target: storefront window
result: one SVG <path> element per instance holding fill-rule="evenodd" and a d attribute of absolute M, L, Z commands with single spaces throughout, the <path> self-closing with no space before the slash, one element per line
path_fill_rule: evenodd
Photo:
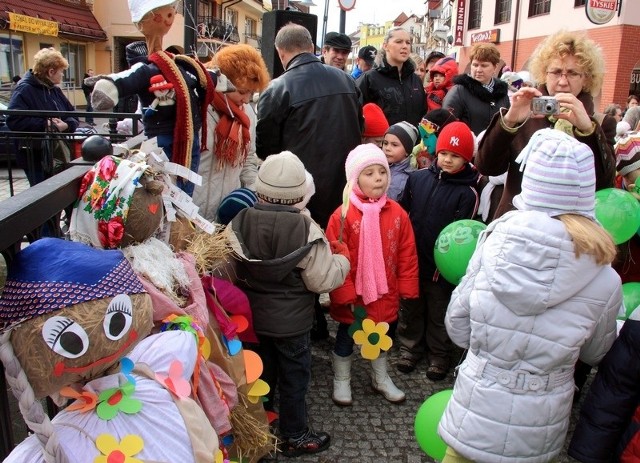
<path fill-rule="evenodd" d="M 86 46 L 84 45 L 71 43 L 63 43 L 60 47 L 60 51 L 70 64 L 65 74 L 65 85 L 72 88 L 78 88 L 81 86 L 84 74 L 86 71 Z"/>
<path fill-rule="evenodd" d="M 12 36 L 8 33 L 0 33 L 0 82 L 3 87 L 10 86 L 12 77 L 18 75 L 23 76 L 25 69 L 23 46 L 23 42 L 21 37 Z"/>

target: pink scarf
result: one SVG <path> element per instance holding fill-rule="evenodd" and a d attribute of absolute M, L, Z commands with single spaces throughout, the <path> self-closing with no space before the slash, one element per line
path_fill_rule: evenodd
<path fill-rule="evenodd" d="M 356 184 L 350 194 L 350 201 L 362 214 L 360 229 L 358 256 L 358 264 L 355 283 L 356 294 L 360 295 L 365 305 L 375 301 L 388 292 L 388 287 L 382 245 L 380 226 L 380 211 L 386 203 L 387 198 L 386 194 L 377 200 L 363 199 L 359 188 Z"/>

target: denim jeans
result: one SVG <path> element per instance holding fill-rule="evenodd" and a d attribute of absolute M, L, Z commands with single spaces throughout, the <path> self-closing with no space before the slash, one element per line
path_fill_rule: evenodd
<path fill-rule="evenodd" d="M 340 323 L 338 327 L 336 335 L 336 339 L 334 349 L 334 353 L 340 357 L 347 357 L 353 353 L 354 342 L 352 337 L 349 335 L 348 331 L 349 325 L 344 323 Z"/>
<path fill-rule="evenodd" d="M 279 420 L 280 432 L 283 439 L 300 437 L 308 430 L 306 396 L 310 382 L 311 366 L 310 332 L 298 336 L 282 338 L 258 335 L 259 344 L 252 347 L 260 357 L 263 363 L 263 372 L 261 378 L 270 386 L 270 390 L 265 408 L 272 411 L 275 407 L 274 400 L 276 387 L 278 387 L 279 399 Z"/>
<path fill-rule="evenodd" d="M 200 141 L 198 133 L 196 132 L 193 142 L 192 148 L 190 169 L 194 172 L 198 172 L 200 157 Z M 170 135 L 157 135 L 157 141 L 158 147 L 162 148 L 166 156 L 172 161 L 173 134 Z M 196 185 L 178 176 L 176 183 L 178 187 L 190 196 L 192 196 Z"/>

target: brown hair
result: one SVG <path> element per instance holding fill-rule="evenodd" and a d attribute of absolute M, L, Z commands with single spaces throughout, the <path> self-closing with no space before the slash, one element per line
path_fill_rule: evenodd
<path fill-rule="evenodd" d="M 575 214 L 562 214 L 557 217 L 561 220 L 574 243 L 575 256 L 578 257 L 582 254 L 592 255 L 598 265 L 606 265 L 611 263 L 615 259 L 617 250 L 613 240 L 610 234 L 596 222 L 586 217 Z"/>
<path fill-rule="evenodd" d="M 483 62 L 489 62 L 496 66 L 501 60 L 500 53 L 495 45 L 491 43 L 477 43 L 471 48 L 469 57 L 470 61 L 476 60 Z"/>
<path fill-rule="evenodd" d="M 220 70 L 230 81 L 237 88 L 254 92 L 261 91 L 268 85 L 270 79 L 266 65 L 260 53 L 252 46 L 245 44 L 238 44 L 224 47 L 215 53 L 211 61 L 207 63 L 207 67 L 218 66 Z"/>
<path fill-rule="evenodd" d="M 40 78 L 45 77 L 49 69 L 62 69 L 66 70 L 69 66 L 68 62 L 60 52 L 51 47 L 47 48 L 43 48 L 35 54 L 34 59 L 33 74 Z"/>

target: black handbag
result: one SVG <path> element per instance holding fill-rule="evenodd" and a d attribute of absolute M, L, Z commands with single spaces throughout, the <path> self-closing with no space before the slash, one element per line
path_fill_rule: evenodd
<path fill-rule="evenodd" d="M 41 144 L 42 156 L 41 160 L 42 164 L 42 168 L 46 176 L 52 176 L 64 170 L 71 161 L 71 150 L 66 136 L 61 133 L 53 124 L 47 130 L 47 132 Z"/>

